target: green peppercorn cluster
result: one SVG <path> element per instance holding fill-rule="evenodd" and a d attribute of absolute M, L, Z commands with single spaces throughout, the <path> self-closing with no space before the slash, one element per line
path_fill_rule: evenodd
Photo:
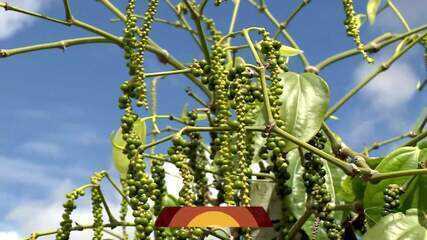
<path fill-rule="evenodd" d="M 120 87 L 123 93 L 119 100 L 119 109 L 126 109 L 121 121 L 121 127 L 124 141 L 126 142 L 123 152 L 130 161 L 126 177 L 129 199 L 136 229 L 135 237 L 139 240 L 148 239 L 153 229 L 152 215 L 148 201 L 149 198 L 156 199 L 159 194 L 156 190 L 157 184 L 145 173 L 146 164 L 142 156 L 142 141 L 138 135 L 134 132 L 133 127 L 134 123 L 138 120 L 138 116 L 132 108 L 132 103 L 131 99 L 136 99 L 136 106 L 148 106 L 146 95 L 146 87 L 144 79 L 144 53 L 145 49 L 148 44 L 148 34 L 151 29 L 159 0 L 151 0 L 144 15 L 142 28 L 137 27 L 137 17 L 135 14 L 135 0 L 129 0 L 126 12 L 126 19 L 124 35 L 124 42 L 125 58 L 129 60 L 127 65 L 129 69 L 129 73 L 132 77 L 131 80 L 124 82 Z M 122 207 L 124 219 L 126 214 L 123 207 Z"/>
<path fill-rule="evenodd" d="M 126 198 L 122 197 L 121 203 L 120 206 L 120 221 L 125 223 L 128 212 L 128 202 Z M 126 178 L 124 177 L 120 177 L 120 182 L 122 187 L 122 191 L 125 196 L 128 196 L 129 192 L 129 190 Z M 122 235 L 124 240 L 126 240 L 128 239 L 128 235 L 126 231 L 126 227 L 124 225 L 122 228 Z"/>
<path fill-rule="evenodd" d="M 384 201 L 385 201 L 383 214 L 386 215 L 396 212 L 400 205 L 400 196 L 405 192 L 403 188 L 396 184 L 389 184 L 384 190 Z"/>
<path fill-rule="evenodd" d="M 102 200 L 101 193 L 99 189 L 100 188 L 93 188 L 91 193 L 92 207 L 92 212 L 94 219 L 93 227 L 94 235 L 92 239 L 95 240 L 101 240 L 103 235 L 103 224 L 102 213 L 103 209 L 101 203 L 102 205 Z"/>
<path fill-rule="evenodd" d="M 374 59 L 368 56 L 367 52 L 364 49 L 364 45 L 361 40 L 360 33 L 361 19 L 357 16 L 355 11 L 354 8 L 353 0 L 342 0 L 346 17 L 346 19 L 344 23 L 347 31 L 347 35 L 353 38 L 354 41 L 358 49 L 368 63 L 370 63 L 374 62 Z"/>
<path fill-rule="evenodd" d="M 225 67 L 226 59 L 226 52 L 223 45 L 217 44 L 212 46 L 210 84 L 212 84 L 214 88 L 215 103 L 214 108 L 217 114 L 216 116 L 215 125 L 219 127 L 228 127 L 232 113 L 231 114 L 228 94 L 229 82 L 227 77 L 228 73 Z M 236 205 L 235 199 L 234 184 L 232 178 L 232 161 L 231 163 L 232 156 L 230 150 L 230 145 L 231 136 L 229 132 L 224 132 L 215 139 L 218 151 L 214 159 L 214 164 L 218 166 L 220 170 L 220 176 L 222 177 L 223 183 L 222 187 L 220 187 L 220 191 L 223 191 L 225 203 L 229 205 Z"/>
<path fill-rule="evenodd" d="M 153 230 L 152 214 L 148 202 L 147 202 L 149 198 L 155 198 L 153 193 L 157 186 L 155 182 L 145 173 L 146 165 L 141 151 L 142 141 L 138 135 L 133 130 L 134 123 L 138 120 L 138 116 L 133 112 L 131 108 L 127 108 L 122 118 L 122 122 L 121 126 L 124 140 L 126 143 L 125 148 L 123 152 L 130 161 L 126 178 L 129 191 L 130 205 L 133 211 L 134 222 L 136 227 L 136 232 L 135 234 L 137 239 L 149 239 L 149 236 Z"/>
<path fill-rule="evenodd" d="M 55 239 L 58 240 L 68 240 L 70 236 L 72 226 L 72 222 L 71 215 L 74 210 L 76 207 L 75 201 L 80 197 L 84 196 L 85 192 L 81 189 L 77 189 L 72 192 L 67 194 L 66 196 L 67 200 L 63 205 L 64 211 L 62 215 L 62 219 L 60 223 L 60 227 L 57 232 Z"/>
<path fill-rule="evenodd" d="M 179 136 L 175 136 L 172 140 L 173 145 L 169 148 L 168 153 L 170 157 L 171 162 L 179 169 L 181 176 L 183 180 L 183 186 L 180 192 L 179 191 L 180 201 L 186 206 L 195 206 L 197 198 L 195 191 L 194 175 L 192 170 L 189 164 L 189 157 L 192 151 L 191 142 L 187 142 L 183 137 Z M 176 232 L 177 234 L 177 239 L 181 240 L 185 240 L 189 239 L 194 240 L 199 239 L 204 233 L 201 229 L 197 228 L 193 228 L 191 229 L 180 229 Z"/>
<path fill-rule="evenodd" d="M 136 0 L 129 0 L 126 10 L 126 20 L 123 40 L 124 42 L 125 58 L 129 60 L 127 64 L 129 69 L 129 73 L 132 77 L 131 80 L 126 82 L 127 84 L 123 96 L 135 98 L 137 106 L 143 106 L 148 107 L 148 104 L 146 96 L 146 85 L 144 79 L 144 55 L 145 49 L 148 44 L 148 33 L 150 32 L 152 23 L 153 23 L 159 1 L 157 0 L 151 0 L 145 13 L 143 19 L 142 27 L 137 27 L 137 18 L 135 11 Z M 121 101 L 118 106 L 122 106 Z"/>
<path fill-rule="evenodd" d="M 194 177 L 188 163 L 189 161 L 188 156 L 190 149 L 188 142 L 186 142 L 184 138 L 180 136 L 175 136 L 172 140 L 173 146 L 169 147 L 168 153 L 173 164 L 178 168 L 183 179 L 183 186 L 179 194 L 181 202 L 183 202 L 185 206 L 193 206 L 196 199 L 196 196 L 194 192 Z"/>
<path fill-rule="evenodd" d="M 272 39 L 267 31 L 263 31 L 262 34 L 263 39 L 260 44 L 261 50 L 265 60 L 267 69 L 270 74 L 269 97 L 269 101 L 271 106 L 271 110 L 276 126 L 284 130 L 285 122 L 280 117 L 280 110 L 282 103 L 280 99 L 283 92 L 284 87 L 281 82 L 279 75 L 285 66 L 285 59 L 280 54 L 281 43 L 279 41 Z M 289 180 L 290 176 L 288 172 L 288 162 L 285 151 L 286 143 L 283 139 L 275 135 L 266 132 L 262 135 L 267 138 L 266 140 L 266 145 L 260 149 L 259 154 L 260 158 L 264 160 L 269 160 L 272 162 L 272 166 L 268 167 L 268 170 L 272 170 L 276 177 L 277 181 L 277 190 L 279 195 L 282 199 L 282 208 L 283 222 L 289 222 L 288 206 L 286 205 L 285 198 L 287 195 L 291 194 L 292 190 L 287 184 L 287 180 Z M 285 234 L 286 229 L 282 229 Z"/>
<path fill-rule="evenodd" d="M 234 179 L 234 189 L 239 195 L 240 204 L 244 206 L 249 206 L 250 202 L 249 191 L 249 181 L 251 172 L 250 165 L 251 159 L 247 159 L 250 155 L 248 144 L 248 136 L 246 127 L 251 125 L 255 122 L 248 114 L 254 107 L 253 103 L 255 99 L 248 94 L 251 88 L 250 81 L 245 70 L 244 61 L 239 58 L 236 62 L 236 67 L 230 71 L 228 76 L 230 83 L 231 81 L 229 99 L 234 100 L 232 103 L 232 107 L 235 111 L 236 115 L 236 120 L 230 121 L 229 126 L 236 129 L 236 133 L 234 138 L 237 142 L 231 148 L 231 154 L 237 156 L 237 166 L 233 166 L 232 171 Z"/>
<path fill-rule="evenodd" d="M 99 185 L 101 180 L 105 177 L 106 173 L 104 172 L 99 172 L 94 174 L 91 178 L 91 182 L 94 186 L 92 189 L 91 194 L 92 208 L 92 212 L 94 220 L 93 227 L 94 234 L 92 239 L 95 240 L 101 240 L 103 235 L 103 221 L 102 216 L 103 218 L 102 211 L 103 213 L 102 202 L 102 195 Z"/>
<path fill-rule="evenodd" d="M 222 36 L 222 32 L 218 30 L 213 19 L 209 18 L 205 17 L 207 16 L 202 16 L 202 21 L 205 22 L 205 23 L 210 35 L 211 35 L 213 40 L 216 42 L 218 42 Z"/>
<path fill-rule="evenodd" d="M 206 158 L 204 154 L 204 150 L 201 145 L 202 141 L 202 136 L 198 133 L 195 132 L 188 134 L 190 140 L 188 144 L 189 150 L 188 159 L 189 157 L 189 165 L 192 170 L 194 178 L 194 190 L 197 195 L 195 205 L 203 205 L 207 203 L 206 195 L 209 191 L 208 186 L 208 180 L 206 176 L 205 168 L 209 163 Z M 195 126 L 198 115 L 197 111 L 188 111 L 187 114 L 188 119 L 187 124 L 189 126 Z"/>
<path fill-rule="evenodd" d="M 325 184 L 326 180 L 325 178 L 326 172 L 324 168 L 322 159 L 310 152 L 306 152 L 302 161 L 302 165 L 304 168 L 303 178 L 305 187 L 310 200 L 310 206 L 314 212 L 315 216 L 321 220 L 326 231 L 329 239 L 337 240 L 342 239 L 343 233 L 343 229 L 339 224 L 335 223 L 331 207 L 331 196 Z M 319 149 L 323 149 L 327 140 L 320 131 L 318 134 L 309 141 L 309 144 Z"/>

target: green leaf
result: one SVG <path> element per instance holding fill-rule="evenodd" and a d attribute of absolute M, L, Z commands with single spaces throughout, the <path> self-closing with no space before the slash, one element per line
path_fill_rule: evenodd
<path fill-rule="evenodd" d="M 165 194 L 167 195 L 163 196 L 162 203 L 162 207 L 169 207 L 178 206 L 180 205 L 179 200 L 172 195 L 170 194 Z"/>
<path fill-rule="evenodd" d="M 112 144 L 112 153 L 114 165 L 118 171 L 122 176 L 126 174 L 127 172 L 128 167 L 129 163 L 129 159 L 124 155 L 122 151 L 124 149 L 126 142 L 123 140 L 122 135 L 122 131 L 120 127 L 118 130 L 114 132 L 110 135 L 110 139 Z M 146 134 L 146 127 L 145 123 L 142 119 L 138 119 L 134 124 L 134 129 L 136 133 L 142 140 L 143 144 L 145 144 Z"/>
<path fill-rule="evenodd" d="M 419 187 L 418 196 L 418 207 L 419 223 L 426 228 L 427 228 L 427 176 L 425 175 L 419 175 L 418 177 L 418 181 L 417 186 Z"/>
<path fill-rule="evenodd" d="M 381 173 L 413 169 L 417 169 L 419 162 L 421 162 L 424 155 L 427 151 L 427 149 L 420 149 L 417 147 L 403 147 L 395 150 L 385 157 L 375 169 L 376 170 Z M 372 221 L 377 221 L 380 219 L 384 204 L 383 195 L 383 191 L 388 184 L 395 184 L 402 185 L 408 181 L 412 176 L 406 176 L 390 179 L 386 179 L 376 184 L 368 184 L 365 190 L 363 203 L 367 213 Z M 415 193 L 419 190 L 415 189 L 411 190 L 411 186 L 409 188 L 401 197 L 401 210 L 405 210 L 411 207 L 417 207 L 418 198 Z M 413 185 L 417 181 L 414 181 L 410 184 Z"/>
<path fill-rule="evenodd" d="M 387 216 L 382 218 L 374 227 L 370 228 L 366 234 L 363 237 L 364 240 L 405 240 L 403 239 L 412 240 L 427 240 L 427 230 L 422 226 L 418 223 L 417 212 L 416 208 L 408 210 L 406 215 L 402 213 L 391 214 Z"/>
<path fill-rule="evenodd" d="M 307 73 L 299 74 L 291 72 L 288 72 L 280 74 L 281 81 L 284 87 L 283 93 L 280 98 L 282 104 L 280 108 L 280 117 L 285 123 L 285 130 L 302 141 L 307 142 L 320 130 L 328 105 L 330 97 L 329 92 L 329 88 L 326 82 L 320 77 L 312 73 Z M 290 151 L 298 146 L 288 141 L 285 151 Z"/>
<path fill-rule="evenodd" d="M 185 103 L 183 107 L 181 112 L 180 119 L 184 121 L 188 121 L 189 120 L 187 114 L 189 110 L 188 103 Z"/>
<path fill-rule="evenodd" d="M 370 23 L 371 24 L 372 24 L 376 21 L 375 20 L 379 6 L 381 5 L 381 0 L 369 0 L 369 2 L 367 4 L 367 13 L 368 19 Z"/>
<path fill-rule="evenodd" d="M 288 46 L 282 45 L 280 49 L 279 50 L 280 55 L 283 56 L 288 57 L 295 56 L 299 54 L 302 54 L 303 52 L 302 50 L 294 48 Z"/>

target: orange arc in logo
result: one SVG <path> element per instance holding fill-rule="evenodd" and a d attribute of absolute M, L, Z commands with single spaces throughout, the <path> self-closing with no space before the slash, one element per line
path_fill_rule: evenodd
<path fill-rule="evenodd" d="M 165 207 L 158 217 L 155 224 L 156 227 L 249 227 L 253 228 L 268 227 L 272 227 L 272 223 L 264 209 L 261 207 Z"/>

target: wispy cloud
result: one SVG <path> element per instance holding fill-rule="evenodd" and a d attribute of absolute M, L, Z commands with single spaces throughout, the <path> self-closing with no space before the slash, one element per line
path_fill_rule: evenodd
<path fill-rule="evenodd" d="M 25 159 L 13 158 L 5 156 L 0 155 L 0 162 L 1 166 L 0 171 L 0 181 L 3 183 L 10 184 L 14 183 L 31 185 L 33 187 L 50 187 L 54 186 L 68 178 L 70 179 L 75 178 L 80 178 L 84 177 L 89 176 L 89 172 L 85 170 L 70 167 L 66 168 L 62 168 L 48 163 L 41 164 L 37 164 Z"/>
<path fill-rule="evenodd" d="M 57 229 L 61 220 L 61 215 L 63 210 L 62 205 L 65 199 L 64 195 L 73 189 L 73 184 L 69 181 L 64 181 L 51 189 L 51 194 L 48 199 L 40 200 L 36 200 L 30 199 L 15 206 L 6 216 L 5 220 L 14 224 L 17 230 L 11 234 L 26 236 L 35 231 L 45 231 L 55 229 Z M 82 224 L 91 224 L 93 221 L 90 203 L 90 197 L 88 193 L 83 199 L 78 201 L 78 207 L 72 215 L 73 221 Z M 71 238 L 72 239 L 78 239 L 87 240 L 91 239 L 92 233 L 91 229 L 81 232 L 73 232 Z M 114 213 L 118 213 L 121 205 L 116 201 L 109 202 L 109 206 Z M 107 221 L 107 217 L 104 213 L 104 220 Z M 115 229 L 116 233 L 119 233 L 120 229 Z"/>
<path fill-rule="evenodd" d="M 13 231 L 0 231 L 0 240 L 20 240 L 22 239 L 18 234 L 17 232 Z"/>
<path fill-rule="evenodd" d="M 61 154 L 62 148 L 57 144 L 53 142 L 39 141 L 33 141 L 25 143 L 19 147 L 21 149 L 26 152 L 32 154 L 37 154 L 45 156 L 53 157 L 57 157 Z"/>
<path fill-rule="evenodd" d="M 34 17 L 28 16 L 23 14 L 10 11 L 6 12 L 2 11 L 0 13 L 0 40 L 5 39 L 11 36 L 20 30 L 30 25 L 34 19 Z M 39 11 L 51 1 L 49 0 L 8 0 L 7 2 L 26 9 L 34 11 Z"/>
<path fill-rule="evenodd" d="M 416 93 L 416 82 L 422 78 L 418 76 L 412 66 L 406 62 L 397 62 L 388 70 L 382 73 L 369 83 L 362 92 L 368 102 L 372 104 L 378 110 L 389 110 L 394 108 L 398 108 L 407 103 Z M 368 67 L 366 64 L 359 67 L 354 74 L 356 79 L 359 81 L 371 71 L 371 67 Z"/>

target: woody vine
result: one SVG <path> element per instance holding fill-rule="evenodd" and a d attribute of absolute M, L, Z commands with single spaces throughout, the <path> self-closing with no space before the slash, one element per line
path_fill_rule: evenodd
<path fill-rule="evenodd" d="M 0 50 L 0 57 L 8 57 L 29 52 L 87 44 L 106 43 L 116 45 L 122 49 L 130 78 L 120 85 L 121 95 L 118 100 L 118 107 L 123 110 L 120 127 L 111 137 L 115 163 L 121 175 L 119 184 L 105 171 L 95 173 L 88 184 L 76 189 L 65 196 L 64 210 L 57 229 L 32 233 L 27 239 L 33 240 L 52 235 L 58 240 L 67 240 L 74 231 L 93 230 L 93 240 L 103 239 L 106 234 L 119 239 L 354 239 L 358 236 L 373 240 L 393 228 L 392 219 L 410 219 L 411 227 L 405 232 L 415 239 L 424 239 L 427 235 L 427 180 L 426 115 L 421 115 L 419 122 L 413 130 L 391 139 L 375 143 L 363 152 L 354 151 L 325 123 L 358 92 L 417 44 L 427 49 L 427 24 L 412 28 L 392 0 L 368 0 L 366 16 L 371 23 L 384 11 L 392 11 L 406 30 L 401 33 L 386 33 L 364 43 L 359 30 L 365 21 L 363 15 L 356 13 L 352 0 L 341 0 L 346 19 L 341 19 L 349 37 L 354 40 L 355 48 L 333 55 L 313 66 L 286 28 L 311 1 L 305 0 L 282 22 L 271 13 L 265 0 L 231 1 L 183 0 L 173 4 L 170 0 L 128 1 L 126 9 L 121 10 L 108 0 L 97 1 L 124 23 L 123 35 L 119 36 L 80 20 L 74 14 L 68 0 L 63 0 L 65 19 L 60 19 L 27 10 L 1 1 L 1 8 L 66 26 L 74 26 L 85 30 L 93 36 L 16 48 Z M 274 229 L 266 233 L 253 229 L 234 229 L 230 230 L 192 228 L 172 229 L 154 228 L 154 221 L 164 206 L 250 206 L 256 204 L 266 204 L 270 213 L 278 210 L 269 208 L 275 203 L 259 202 L 255 186 L 272 189 L 279 209 L 278 219 L 273 219 Z M 362 56 L 368 64 L 373 63 L 376 52 L 393 47 L 398 42 L 393 55 L 383 63 L 336 103 L 329 107 L 329 86 L 321 77 L 323 68 L 352 56 Z M 189 110 L 179 117 L 157 114 L 156 84 L 159 79 L 178 74 L 186 75 L 206 96 L 197 96 L 190 88 L 185 91 L 201 107 Z M 191 63 L 183 63 L 149 37 L 154 23 L 168 25 L 189 33 L 203 54 L 203 59 L 196 59 Z M 251 26 L 241 29 L 235 29 L 240 4 L 249 4 L 256 8 L 277 28 L 275 32 L 269 32 L 261 26 Z M 214 4 L 220 9 L 225 3 L 234 5 L 228 32 L 220 31 L 205 9 L 208 4 Z M 77 206 L 76 201 L 87 193 L 91 193 L 93 224 L 81 225 L 74 222 L 71 215 Z M 183 184 L 178 200 L 169 195 L 165 183 L 165 161 L 174 164 L 179 170 Z M 102 191 L 102 181 L 111 184 L 122 198 L 121 209 L 117 216 L 111 210 Z M 163 72 L 147 72 L 144 66 L 146 52 L 154 53 L 160 61 L 175 69 Z M 370 152 L 383 146 L 404 139 L 409 139 L 386 156 L 371 157 Z M 164 3 L 172 9 L 177 19 L 175 23 L 156 16 L 158 5 Z M 298 58 L 305 67 L 305 73 L 293 72 L 288 63 Z M 159 120 L 177 122 L 183 126 L 179 129 L 158 127 Z M 169 150 L 163 154 L 155 150 L 156 146 L 169 143 Z M 237 37 L 244 41 L 243 45 L 232 44 Z M 252 56 L 244 58 L 240 51 L 249 51 Z M 419 82 L 418 90 L 422 91 L 426 81 Z M 109 231 L 119 227 L 123 230 L 120 234 Z M 391 233 L 386 239 L 399 239 Z M 173 134 L 159 138 L 165 131 Z M 213 175 L 213 181 L 209 182 L 208 175 Z M 150 80 L 151 89 L 146 88 Z M 278 41 L 281 36 L 285 42 Z"/>

